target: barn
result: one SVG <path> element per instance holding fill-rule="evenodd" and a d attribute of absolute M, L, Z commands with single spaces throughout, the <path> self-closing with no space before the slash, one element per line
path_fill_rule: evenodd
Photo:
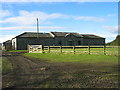
<path fill-rule="evenodd" d="M 72 46 L 87 45 L 105 45 L 105 38 L 95 35 L 91 34 L 82 34 L 71 32 L 57 32 L 41 33 L 25 32 L 21 34 L 13 38 L 12 38 L 11 42 L 12 40 L 12 48 L 15 50 L 26 50 L 28 45 L 36 45 L 51 46 Z"/>
<path fill-rule="evenodd" d="M 2 47 L 3 50 L 12 50 L 12 40 L 8 40 L 5 42 L 3 42 Z"/>

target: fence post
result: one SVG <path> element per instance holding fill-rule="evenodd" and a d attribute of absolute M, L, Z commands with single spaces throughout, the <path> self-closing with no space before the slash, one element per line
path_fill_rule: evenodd
<path fill-rule="evenodd" d="M 90 54 L 90 45 L 88 45 L 88 54 Z"/>
<path fill-rule="evenodd" d="M 43 54 L 44 52 L 44 47 L 45 46 L 41 45 L 41 50 Z"/>
<path fill-rule="evenodd" d="M 60 53 L 62 53 L 62 46 L 60 46 Z"/>
<path fill-rule="evenodd" d="M 30 50 L 29 49 L 29 45 L 27 45 L 27 52 L 28 54 Z"/>
<path fill-rule="evenodd" d="M 104 55 L 106 55 L 106 46 L 104 44 Z"/>
<path fill-rule="evenodd" d="M 75 46 L 73 46 L 73 51 L 75 55 Z"/>
<path fill-rule="evenodd" d="M 48 53 L 50 53 L 50 46 L 48 46 Z"/>

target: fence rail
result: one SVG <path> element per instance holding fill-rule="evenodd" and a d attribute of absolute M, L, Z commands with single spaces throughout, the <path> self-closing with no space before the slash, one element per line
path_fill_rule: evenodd
<path fill-rule="evenodd" d="M 81 54 L 97 54 L 112 55 L 118 55 L 118 46 L 44 46 L 43 48 L 43 52 L 46 53 L 46 52 L 51 53 L 53 52 L 58 53 L 71 53 L 78 54 L 76 53 Z"/>

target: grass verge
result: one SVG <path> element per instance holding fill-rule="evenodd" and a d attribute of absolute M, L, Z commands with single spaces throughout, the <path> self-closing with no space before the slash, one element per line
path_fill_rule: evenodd
<path fill-rule="evenodd" d="M 0 57 L 0 74 L 2 71 L 2 57 Z"/>
<path fill-rule="evenodd" d="M 2 59 L 2 72 L 4 73 L 9 72 L 12 68 L 12 66 L 8 59 L 7 59 L 4 57 L 3 56 L 1 60 L 0 58 L 1 61 Z"/>
<path fill-rule="evenodd" d="M 27 50 L 10 50 L 7 52 L 27 52 Z"/>

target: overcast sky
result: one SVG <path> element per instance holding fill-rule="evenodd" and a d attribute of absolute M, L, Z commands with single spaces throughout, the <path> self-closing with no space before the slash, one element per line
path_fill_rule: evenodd
<path fill-rule="evenodd" d="M 117 0 L 110 0 L 116 2 L 84 2 L 84 0 L 80 0 L 83 2 L 38 2 L 39 0 L 33 0 L 37 2 L 33 2 L 30 0 L 32 2 L 27 2 L 29 1 L 27 0 L 20 0 L 24 2 L 18 2 L 15 0 L 4 0 L 0 6 L 1 7 L 0 14 L 0 31 L 2 31 L 2 33 L 0 35 L 0 43 L 4 41 L 8 40 L 24 32 L 36 32 L 36 18 L 40 19 L 39 20 L 40 32 L 48 32 L 52 31 L 61 32 L 77 32 L 81 34 L 95 34 L 106 38 L 106 42 L 109 42 L 115 39 L 115 38 L 118 33 L 118 4 Z M 7 2 L 9 1 L 15 1 L 13 2 Z M 57 1 L 61 1 L 63 0 L 59 0 Z M 98 1 L 100 0 L 96 0 L 94 1 Z M 48 1 L 50 1 L 49 0 L 45 0 Z M 71 0 L 74 1 L 76 0 Z M 69 0 L 65 0 L 67 1 Z M 88 1 L 90 0 L 86 0 Z M 109 0 L 105 0 L 107 1 Z"/>

